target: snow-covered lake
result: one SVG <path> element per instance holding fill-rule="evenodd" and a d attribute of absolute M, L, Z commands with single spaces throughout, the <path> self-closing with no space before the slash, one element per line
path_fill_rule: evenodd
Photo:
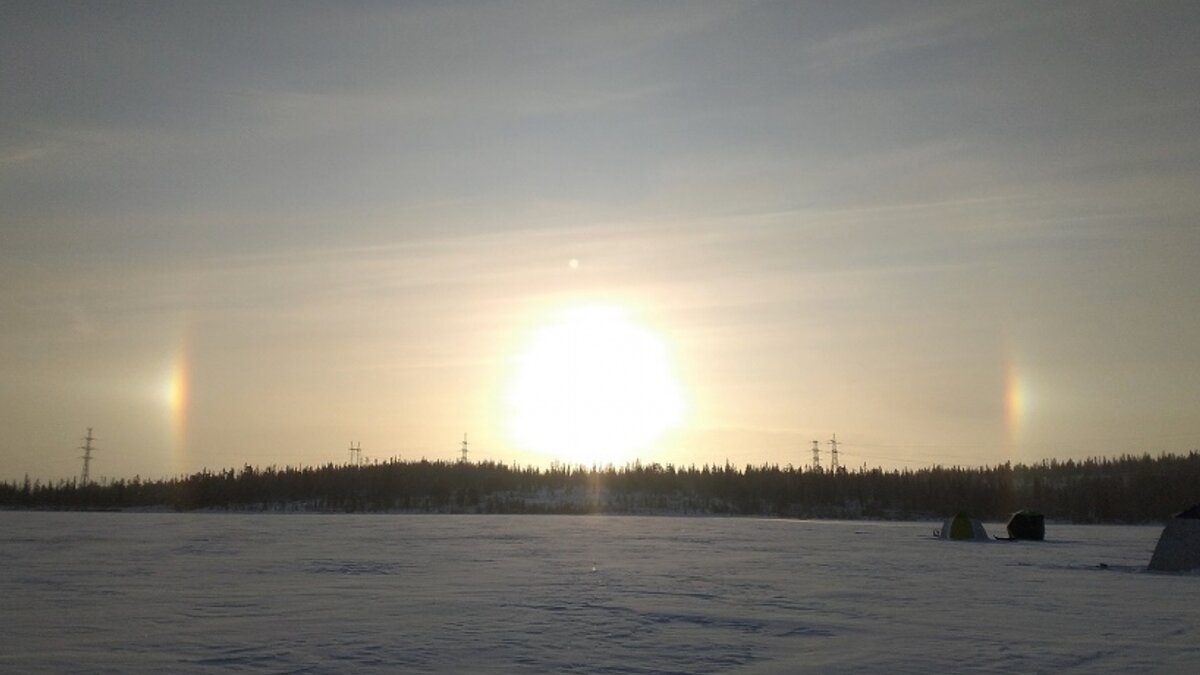
<path fill-rule="evenodd" d="M 81 513 L 0 512 L 0 672 L 468 672 L 749 673 L 830 672 L 1194 672 L 1200 656 L 1200 574 L 1171 575 L 1145 572 L 1160 527 L 1047 526 L 1047 542 L 966 543 L 932 540 L 933 523 L 824 522 L 725 518 L 518 516 Z M 1003 534 L 1002 524 L 987 524 L 990 533 Z"/>

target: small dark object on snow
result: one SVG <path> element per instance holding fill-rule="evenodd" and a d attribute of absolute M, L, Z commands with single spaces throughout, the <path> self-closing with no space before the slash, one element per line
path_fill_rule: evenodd
<path fill-rule="evenodd" d="M 1012 514 L 1007 524 L 1007 529 L 1010 539 L 1017 540 L 1031 540 L 1042 541 L 1045 537 L 1044 515 L 1034 511 L 1023 510 Z"/>

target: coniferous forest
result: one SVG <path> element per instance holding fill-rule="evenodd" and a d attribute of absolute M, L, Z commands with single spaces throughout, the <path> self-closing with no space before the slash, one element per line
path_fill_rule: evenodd
<path fill-rule="evenodd" d="M 804 518 L 936 519 L 961 510 L 984 519 L 1001 520 L 1020 508 L 1038 510 L 1051 519 L 1080 523 L 1142 523 L 1162 520 L 1200 500 L 1200 450 L 1185 455 L 1135 456 L 975 468 L 937 467 L 914 470 L 857 469 L 831 472 L 773 465 L 684 467 L 635 463 L 621 467 L 591 468 L 553 464 L 549 469 L 515 467 L 491 462 L 393 461 L 359 466 L 330 464 L 320 467 L 246 467 L 159 480 L 123 479 L 81 484 L 77 481 L 0 483 L 0 508 L 111 510 L 136 509 L 262 511 L 615 514 L 715 514 Z"/>

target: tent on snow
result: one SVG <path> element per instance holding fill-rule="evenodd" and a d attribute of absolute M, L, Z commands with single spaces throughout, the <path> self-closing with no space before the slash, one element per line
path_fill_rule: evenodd
<path fill-rule="evenodd" d="M 1181 571 L 1200 568 L 1200 503 L 1172 517 L 1165 526 L 1149 563 L 1149 570 L 1166 571 Z"/>
<path fill-rule="evenodd" d="M 977 519 L 971 518 L 964 512 L 960 512 L 946 520 L 941 530 L 936 533 L 939 538 L 957 540 L 981 540 L 986 541 L 990 539 L 981 522 Z"/>
<path fill-rule="evenodd" d="M 1011 540 L 1033 540 L 1042 541 L 1045 537 L 1044 515 L 1034 511 L 1023 510 L 1012 514 L 1006 528 Z"/>

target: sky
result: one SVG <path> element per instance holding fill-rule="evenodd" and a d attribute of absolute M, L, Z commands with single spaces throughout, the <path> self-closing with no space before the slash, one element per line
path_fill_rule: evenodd
<path fill-rule="evenodd" d="M 811 464 L 814 439 L 826 467 L 835 433 L 843 466 L 897 469 L 1189 451 L 1200 446 L 1200 6 L 1190 2 L 302 2 L 38 2 L 0 4 L 0 480 L 79 477 L 82 437 L 93 427 L 92 478 L 169 477 L 208 468 L 345 464 L 356 442 L 366 461 L 458 459 L 465 432 L 471 460 L 525 463 Z"/>

